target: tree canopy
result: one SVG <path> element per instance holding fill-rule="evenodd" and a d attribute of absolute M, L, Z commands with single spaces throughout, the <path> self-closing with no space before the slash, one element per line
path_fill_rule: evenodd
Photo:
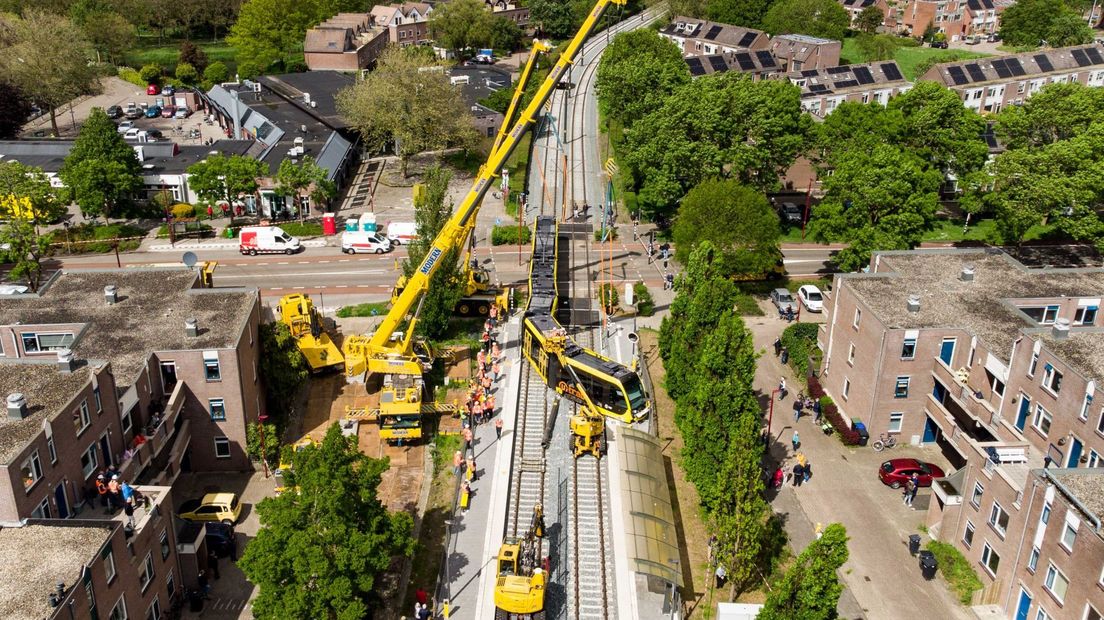
<path fill-rule="evenodd" d="M 593 4 L 587 0 L 529 0 L 526 4 L 530 10 L 529 24 L 537 27 L 543 36 L 558 39 L 566 38 L 573 35 Z"/>
<path fill-rule="evenodd" d="M 1045 41 L 1048 46 L 1059 47 L 1089 43 L 1094 39 L 1092 30 L 1076 11 L 1072 9 L 1062 0 L 1020 0 L 1002 12 L 1000 35 L 1006 44 L 1016 46 L 1040 46 Z"/>
<path fill-rule="evenodd" d="M 838 522 L 825 527 L 820 537 L 809 544 L 786 573 L 780 586 L 768 593 L 764 607 L 757 616 L 758 620 L 788 620 L 796 617 L 805 620 L 830 620 L 837 617 L 837 606 L 843 587 L 839 580 L 837 571 L 849 558 L 847 530 Z"/>
<path fill-rule="evenodd" d="M 689 70 L 677 45 L 650 29 L 641 29 L 618 34 L 603 53 L 597 72 L 595 85 L 600 109 L 607 118 L 615 119 L 627 129 L 643 116 L 660 108 L 673 91 L 690 81 Z"/>
<path fill-rule="evenodd" d="M 259 160 L 249 157 L 236 155 L 226 156 L 217 153 L 188 167 L 189 185 L 203 203 L 210 204 L 220 201 L 232 202 L 242 196 L 254 195 L 259 186 L 258 179 L 267 176 L 269 172 L 267 166 Z"/>
<path fill-rule="evenodd" d="M 13 139 L 17 137 L 19 132 L 30 116 L 32 111 L 32 103 L 18 88 L 9 83 L 0 81 L 0 139 Z"/>
<path fill-rule="evenodd" d="M 284 159 L 281 163 L 276 174 L 276 191 L 285 196 L 291 196 L 297 211 L 301 219 L 306 216 L 303 206 L 303 198 L 309 195 L 316 208 L 336 196 L 336 185 L 328 179 L 327 170 L 319 166 L 312 156 L 305 155 L 298 162 L 291 159 Z M 257 169 L 262 171 L 263 167 Z"/>
<path fill-rule="evenodd" d="M 1104 117 L 1104 90 L 1085 86 L 1075 82 L 1048 84 L 1025 101 L 1022 106 L 1009 106 L 997 116 L 996 132 L 1005 146 L 1012 149 L 1043 146 L 1083 134 L 1091 125 Z"/>
<path fill-rule="evenodd" d="M 884 23 L 886 15 L 878 6 L 872 4 L 864 8 L 857 16 L 855 25 L 858 30 L 868 34 L 873 34 Z"/>
<path fill-rule="evenodd" d="M 772 35 L 797 33 L 838 40 L 842 40 L 850 24 L 850 16 L 840 3 L 834 0 L 779 0 L 770 6 L 762 18 L 762 28 Z"/>
<path fill-rule="evenodd" d="M 755 28 L 760 27 L 771 4 L 771 0 L 711 0 L 703 3 L 705 16 L 714 21 L 739 26 Z M 694 10 L 693 5 L 689 9 Z M 677 13 L 681 16 L 685 13 Z"/>
<path fill-rule="evenodd" d="M 259 330 L 260 354 L 259 370 L 264 383 L 268 412 L 281 427 L 288 412 L 290 404 L 294 402 L 297 392 L 308 380 L 309 370 L 306 362 L 289 330 L 288 326 L 281 322 L 261 323 Z"/>
<path fill-rule="evenodd" d="M 58 175 L 72 194 L 82 213 L 87 217 L 103 216 L 109 218 L 116 215 L 117 207 L 129 201 L 142 185 L 141 168 L 134 149 L 123 140 L 115 125 L 102 109 L 94 108 L 83 126 Z"/>
<path fill-rule="evenodd" d="M 448 187 L 452 174 L 439 166 L 431 166 L 423 175 L 423 190 L 414 197 L 415 221 L 418 239 L 408 244 L 408 257 L 403 263 L 404 276 L 410 278 L 425 258 L 437 236 L 452 215 L 454 205 L 448 194 Z M 456 247 L 442 256 L 440 265 L 434 274 L 425 293 L 417 326 L 418 332 L 432 339 L 441 338 L 446 332 L 454 308 L 460 299 L 463 292 L 457 274 L 457 266 L 460 254 Z"/>
<path fill-rule="evenodd" d="M 396 557 L 413 554 L 412 519 L 406 512 L 389 512 L 377 497 L 382 474 L 389 467 L 387 459 L 372 459 L 358 452 L 355 440 L 344 437 L 336 423 L 329 428 L 322 442 L 295 452 L 290 477 L 296 491 L 261 500 L 256 506 L 262 527 L 247 547 L 238 564 L 248 579 L 259 587 L 259 593 L 252 603 L 253 613 L 258 619 L 307 618 L 329 618 L 345 620 L 364 618 L 375 605 L 377 580 Z"/>
<path fill-rule="evenodd" d="M 34 225 L 45 224 L 63 216 L 66 206 L 58 201 L 48 178 L 40 168 L 25 165 L 17 161 L 0 162 L 0 220 L 24 219 Z"/>
<path fill-rule="evenodd" d="M 470 111 L 435 60 L 412 54 L 400 48 L 390 48 L 379 58 L 377 68 L 356 84 L 340 92 L 337 97 L 338 110 L 360 134 L 369 150 L 378 152 L 393 144 L 399 157 L 404 177 L 409 159 L 420 152 L 460 146 L 468 147 L 474 144 L 478 135 L 472 124 Z"/>
<path fill-rule="evenodd" d="M 779 246 L 779 218 L 762 192 L 733 180 L 709 179 L 695 186 L 682 200 L 673 228 L 677 259 L 685 265 L 692 251 L 703 241 L 710 241 L 721 254 L 720 271 L 726 275 L 762 274 L 770 271 L 781 257 Z"/>
<path fill-rule="evenodd" d="M 459 58 L 467 57 L 469 50 L 490 45 L 499 29 L 498 39 L 502 37 L 505 32 L 497 22 L 507 21 L 489 11 L 482 0 L 453 0 L 447 3 L 440 4 L 429 16 L 429 28 L 434 38 L 441 46 L 454 51 Z"/>
<path fill-rule="evenodd" d="M 800 108 L 800 90 L 787 82 L 775 80 L 753 81 L 747 76 L 727 72 L 703 77 L 677 88 L 661 107 L 647 114 L 626 131 L 624 163 L 628 163 L 641 204 L 653 214 L 672 215 L 678 202 L 691 187 L 710 177 L 734 178 L 757 189 L 770 190 L 777 186 L 780 174 L 788 168 L 803 149 L 812 120 Z"/>
<path fill-rule="evenodd" d="M 41 262 L 51 254 L 52 235 L 38 235 L 31 221 L 15 218 L 0 227 L 0 246 L 5 248 L 0 255 L 0 262 L 12 262 L 5 276 L 12 282 L 26 282 L 31 292 L 37 292 L 42 282 L 44 270 Z"/>
<path fill-rule="evenodd" d="M 240 74 L 250 78 L 263 73 L 275 66 L 286 69 L 302 46 L 307 29 L 334 14 L 316 0 L 245 0 L 226 40 L 235 49 Z"/>

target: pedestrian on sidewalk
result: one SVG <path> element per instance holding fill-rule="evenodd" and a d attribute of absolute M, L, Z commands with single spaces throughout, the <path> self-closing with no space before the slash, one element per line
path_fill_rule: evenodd
<path fill-rule="evenodd" d="M 727 579 L 727 572 L 723 565 L 719 565 L 715 572 L 715 586 L 718 590 L 724 586 Z"/>
<path fill-rule="evenodd" d="M 779 390 L 779 401 L 784 400 L 787 394 L 787 390 L 785 377 L 780 378 L 778 390 Z"/>
<path fill-rule="evenodd" d="M 915 485 L 911 478 L 906 481 L 903 492 L 903 504 L 907 506 L 911 504 L 912 498 L 914 497 L 914 493 Z"/>
<path fill-rule="evenodd" d="M 811 478 L 811 463 L 807 462 L 803 464 L 803 482 L 808 483 Z"/>
<path fill-rule="evenodd" d="M 822 411 L 822 407 L 819 399 L 814 399 L 813 401 L 814 423 L 819 424 L 821 421 Z"/>
<path fill-rule="evenodd" d="M 461 467 L 464 461 L 461 450 L 457 450 L 454 454 L 454 474 L 459 475 L 461 470 Z"/>
<path fill-rule="evenodd" d="M 497 342 L 494 342 L 492 349 L 492 353 L 491 357 L 493 361 L 497 362 L 501 361 L 502 353 L 500 348 Z"/>
<path fill-rule="evenodd" d="M 798 431 L 795 430 L 791 439 L 794 453 L 795 452 L 796 454 L 800 446 L 800 439 Z"/>
<path fill-rule="evenodd" d="M 782 344 L 780 338 L 776 338 L 773 345 L 776 356 L 778 356 L 781 354 Z"/>
<path fill-rule="evenodd" d="M 416 601 L 423 606 L 426 606 L 428 602 L 428 593 L 422 588 L 420 587 L 416 590 L 415 595 Z"/>
<path fill-rule="evenodd" d="M 795 400 L 793 407 L 794 413 L 794 421 L 798 422 L 801 416 L 803 405 L 802 400 L 799 398 Z"/>
<path fill-rule="evenodd" d="M 804 478 L 804 466 L 800 463 L 796 463 L 793 467 L 793 486 L 798 488 L 801 484 Z"/>
<path fill-rule="evenodd" d="M 501 416 L 495 422 L 496 439 L 501 438 L 501 435 L 503 426 L 503 422 Z"/>

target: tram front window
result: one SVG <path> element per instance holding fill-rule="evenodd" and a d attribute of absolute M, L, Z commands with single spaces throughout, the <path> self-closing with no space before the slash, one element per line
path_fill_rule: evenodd
<path fill-rule="evenodd" d="M 630 378 L 624 380 L 623 384 L 629 400 L 631 410 L 633 414 L 643 411 L 647 406 L 647 399 L 638 376 L 634 375 Z"/>

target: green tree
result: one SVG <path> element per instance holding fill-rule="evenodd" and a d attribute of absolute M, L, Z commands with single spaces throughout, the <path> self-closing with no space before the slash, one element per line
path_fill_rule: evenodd
<path fill-rule="evenodd" d="M 306 155 L 297 163 L 290 159 L 284 159 L 281 163 L 276 174 L 277 192 L 285 196 L 291 196 L 295 207 L 301 220 L 305 217 L 305 210 L 303 203 L 303 197 L 310 196 L 313 200 L 329 192 L 332 187 L 327 178 L 327 171 L 319 166 L 311 156 Z M 320 195 L 315 188 L 325 189 Z"/>
<path fill-rule="evenodd" d="M 303 41 L 307 29 L 333 13 L 324 14 L 315 0 L 246 0 L 242 5 L 237 20 L 232 27 L 226 41 L 235 48 L 240 74 L 250 77 L 266 72 L 275 66 L 285 69 L 302 47 Z"/>
<path fill-rule="evenodd" d="M 159 64 L 151 63 L 143 66 L 139 71 L 139 75 L 143 81 L 152 84 L 159 84 L 164 72 L 162 67 Z"/>
<path fill-rule="evenodd" d="M 488 45 L 490 40 L 492 16 L 482 0 L 453 0 L 438 6 L 429 16 L 429 28 L 432 35 L 441 46 L 451 50 L 460 58 L 466 57 L 471 49 Z"/>
<path fill-rule="evenodd" d="M 829 620 L 837 617 L 836 610 L 843 587 L 836 572 L 849 558 L 846 529 L 840 524 L 834 523 L 825 527 L 820 537 L 809 544 L 786 573 L 780 585 L 769 593 L 764 607 L 757 616 L 758 620 L 786 620 L 797 618 L 804 620 Z"/>
<path fill-rule="evenodd" d="M 195 67 L 190 64 L 181 62 L 176 67 L 175 74 L 177 79 L 186 84 L 194 84 L 197 80 L 199 76 L 198 72 Z"/>
<path fill-rule="evenodd" d="M 618 34 L 602 54 L 596 77 L 596 90 L 600 109 L 607 118 L 615 119 L 627 128 L 648 113 L 660 108 L 673 91 L 690 81 L 689 70 L 678 47 L 649 28 Z"/>
<path fill-rule="evenodd" d="M 188 64 L 194 67 L 197 72 L 203 73 L 208 65 L 208 57 L 204 51 L 189 40 L 186 40 L 181 43 L 178 62 Z"/>
<path fill-rule="evenodd" d="M 279 322 L 261 324 L 259 330 L 260 352 L 260 374 L 264 383 L 268 411 L 278 425 L 282 426 L 288 413 L 290 404 L 294 402 L 297 393 L 310 376 L 307 364 L 287 326 Z"/>
<path fill-rule="evenodd" d="M 874 5 L 871 5 L 864 8 L 857 16 L 855 26 L 859 30 L 868 34 L 874 34 L 880 26 L 884 23 L 886 15 L 881 9 Z"/>
<path fill-rule="evenodd" d="M 247 578 L 259 587 L 259 594 L 253 602 L 253 614 L 260 619 L 305 618 L 327 618 L 351 620 L 365 617 L 371 608 L 379 608 L 375 590 L 378 579 L 396 556 L 410 556 L 414 549 L 412 518 L 404 512 L 390 513 L 377 497 L 382 473 L 389 467 L 388 461 L 370 458 L 358 452 L 355 441 L 342 436 L 337 423 L 331 426 L 322 442 L 294 453 L 292 474 L 297 492 L 264 499 L 255 506 L 262 526 L 238 563 Z"/>
<path fill-rule="evenodd" d="M 233 202 L 241 197 L 254 195 L 259 187 L 258 180 L 268 175 L 268 168 L 262 161 L 249 157 L 236 155 L 226 156 L 215 154 L 188 167 L 189 185 L 204 204 L 212 204 L 220 201 Z"/>
<path fill-rule="evenodd" d="M 762 28 L 772 35 L 798 33 L 838 40 L 842 40 L 850 24 L 850 15 L 842 5 L 833 0 L 777 0 L 766 12 L 762 19 Z"/>
<path fill-rule="evenodd" d="M 1042 146 L 1083 134 L 1091 124 L 1104 117 L 1104 90 L 1093 87 L 1087 87 L 1077 82 L 1048 84 L 1029 98 L 1020 106 L 1011 106 L 1001 111 L 997 118 L 996 130 L 1005 146 L 1012 149 Z"/>
<path fill-rule="evenodd" d="M 136 28 L 120 14 L 110 11 L 92 13 L 79 25 L 86 38 L 96 52 L 98 60 L 106 59 L 111 62 L 117 63 L 122 59 L 124 54 L 133 47 L 137 37 Z"/>
<path fill-rule="evenodd" d="M 17 218 L 9 221 L 0 228 L 0 245 L 5 247 L 6 260 L 12 263 L 5 276 L 12 282 L 25 282 L 32 292 L 37 292 L 41 284 L 44 271 L 42 261 L 50 255 L 52 239 L 50 235 L 38 235 L 32 222 Z"/>
<path fill-rule="evenodd" d="M 1002 14 L 1000 34 L 1006 44 L 1016 46 L 1039 46 L 1044 41 L 1054 47 L 1092 42 L 1092 31 L 1076 12 L 1069 8 L 1063 0 L 1022 0 L 1008 7 Z"/>
<path fill-rule="evenodd" d="M 51 125 L 54 135 L 60 135 L 56 118 L 56 109 L 81 95 L 99 93 L 100 85 L 94 64 L 95 54 L 84 35 L 69 19 L 36 10 L 26 10 L 21 18 L 10 15 L 0 17 L 3 51 L 0 55 L 0 80 L 14 86 L 27 97 L 50 111 Z"/>
<path fill-rule="evenodd" d="M 907 92 L 891 99 L 887 107 L 891 111 L 900 111 L 904 120 L 900 140 L 916 154 L 942 170 L 950 170 L 961 176 L 981 169 L 988 157 L 988 147 L 980 137 L 985 129 L 985 122 L 979 114 L 963 106 L 959 97 L 955 92 L 935 82 L 921 81 Z"/>
<path fill-rule="evenodd" d="M 454 204 L 448 196 L 448 187 L 452 173 L 438 166 L 431 166 L 423 175 L 423 190 L 415 199 L 415 220 L 418 238 L 408 245 L 408 257 L 403 263 L 404 278 L 410 279 L 431 248 L 435 239 L 452 215 Z M 420 334 L 432 339 L 439 338 L 445 334 L 454 308 L 462 296 L 462 283 L 458 276 L 457 268 L 460 254 L 458 248 L 453 248 L 442 257 L 440 266 L 431 279 L 425 292 L 417 327 Z"/>
<path fill-rule="evenodd" d="M 670 14 L 673 17 L 677 16 L 695 18 L 706 18 L 708 9 L 706 0 L 669 0 Z"/>
<path fill-rule="evenodd" d="M 206 67 L 203 73 L 204 80 L 213 84 L 217 84 L 228 81 L 230 75 L 227 66 L 222 61 L 215 61 Z"/>
<path fill-rule="evenodd" d="M 824 118 L 823 122 L 816 125 L 811 133 L 810 146 L 808 156 L 817 167 L 822 176 L 826 176 L 836 158 L 850 151 L 869 152 L 875 147 L 882 144 L 896 144 L 904 130 L 904 118 L 900 110 L 888 110 L 882 107 L 865 104 L 857 102 L 843 102 Z"/>
<path fill-rule="evenodd" d="M 529 25 L 537 27 L 543 36 L 556 39 L 562 39 L 572 36 L 593 4 L 584 0 L 528 0 L 527 5 L 530 9 Z"/>
<path fill-rule="evenodd" d="M 40 168 L 24 165 L 17 161 L 0 162 L 0 220 L 24 219 L 36 226 L 54 221 L 65 213 L 65 206 L 56 199 L 48 178 Z M 31 209 L 30 218 L 23 208 L 28 203 Z M 11 209 L 13 200 L 20 205 L 15 209 Z"/>
<path fill-rule="evenodd" d="M 780 174 L 789 167 L 803 148 L 812 121 L 800 108 L 800 90 L 791 84 L 777 80 L 752 81 L 749 77 L 731 71 L 699 78 L 675 90 L 660 108 L 644 116 L 627 131 L 624 145 L 625 161 L 639 190 L 640 203 L 650 212 L 670 215 L 689 188 L 709 177 L 731 177 L 764 191 L 777 187 Z"/>
<path fill-rule="evenodd" d="M 115 213 L 117 207 L 129 201 L 133 194 L 142 187 L 141 168 L 133 148 L 125 142 L 113 123 L 101 108 L 94 108 L 83 126 L 58 175 L 72 194 L 82 213 L 90 217 L 103 216 L 110 219 Z"/>
<path fill-rule="evenodd" d="M 758 28 L 762 22 L 771 4 L 771 0 L 712 0 L 705 3 L 705 14 L 709 19 L 723 23 L 746 27 Z"/>
<path fill-rule="evenodd" d="M 279 432 L 276 425 L 267 423 L 263 425 L 264 431 L 264 447 L 263 452 L 264 460 L 270 468 L 278 466 L 281 448 Z M 247 424 L 247 452 L 250 458 L 256 460 L 262 460 L 261 432 L 262 424 L 258 423 Z"/>
<path fill-rule="evenodd" d="M 340 92 L 337 97 L 337 106 L 342 115 L 360 133 L 368 150 L 379 152 L 392 145 L 399 157 L 402 173 L 406 176 L 409 159 L 420 152 L 459 146 L 464 147 L 474 144 L 478 137 L 472 123 L 469 109 L 443 72 L 425 69 L 438 66 L 435 60 L 406 52 L 402 49 L 393 48 L 384 52 L 377 64 L 377 68 L 356 84 Z"/>
<path fill-rule="evenodd" d="M 892 60 L 896 54 L 897 50 L 900 45 L 901 39 L 892 35 L 864 34 L 859 35 L 856 39 L 856 44 L 866 62 L 885 60 Z"/>
<path fill-rule="evenodd" d="M 733 180 L 709 179 L 695 186 L 683 199 L 674 224 L 674 237 L 677 259 L 685 265 L 694 249 L 703 241 L 709 241 L 721 253 L 720 272 L 728 276 L 762 274 L 770 271 L 781 257 L 779 246 L 780 229 L 778 217 L 763 194 L 759 191 Z"/>
<path fill-rule="evenodd" d="M 489 35 L 488 42 L 492 49 L 512 52 L 518 48 L 524 33 L 520 27 L 512 20 L 499 16 L 492 16 L 489 27 Z"/>
<path fill-rule="evenodd" d="M 1064 47 L 1092 43 L 1094 36 L 1094 31 L 1079 14 L 1072 11 L 1067 11 L 1052 20 L 1047 40 L 1048 44 L 1054 47 Z"/>

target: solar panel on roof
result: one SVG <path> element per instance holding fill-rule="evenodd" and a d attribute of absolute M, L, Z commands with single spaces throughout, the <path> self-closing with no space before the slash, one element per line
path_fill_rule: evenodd
<path fill-rule="evenodd" d="M 979 82 L 987 81 L 985 74 L 977 63 L 971 63 L 964 66 L 972 81 Z"/>
<path fill-rule="evenodd" d="M 737 45 L 740 47 L 747 47 L 751 45 L 757 37 L 757 33 L 753 32 L 746 32 Z"/>
<path fill-rule="evenodd" d="M 721 72 L 726 71 L 728 67 L 724 60 L 721 56 L 710 56 L 709 61 L 715 73 L 716 72 Z"/>
<path fill-rule="evenodd" d="M 1000 78 L 1007 78 L 1012 76 L 1012 72 L 1006 65 L 1005 60 L 1002 59 L 992 60 L 992 65 L 994 69 L 997 73 Z"/>
<path fill-rule="evenodd" d="M 1009 58 L 1005 60 L 1005 64 L 1013 76 L 1022 76 L 1026 73 L 1019 59 L 1015 58 Z"/>
<path fill-rule="evenodd" d="M 851 70 L 849 66 L 838 66 L 834 67 L 830 67 L 825 70 L 829 74 L 833 74 L 846 73 Z"/>
<path fill-rule="evenodd" d="M 807 77 L 814 76 L 818 75 L 818 71 L 816 70 L 803 70 L 800 75 Z"/>
<path fill-rule="evenodd" d="M 708 40 L 712 40 L 716 38 L 720 33 L 722 31 L 722 27 L 718 25 L 713 25 L 710 29 L 704 37 L 704 38 Z"/>
<path fill-rule="evenodd" d="M 873 84 L 875 81 L 868 67 L 856 67 L 854 70 L 854 75 L 859 84 Z"/>
<path fill-rule="evenodd" d="M 902 80 L 903 76 L 895 63 L 886 63 L 879 66 L 888 80 Z"/>
<path fill-rule="evenodd" d="M 776 65 L 775 59 L 771 53 L 764 50 L 760 50 L 755 52 L 757 58 L 760 64 L 764 67 L 772 67 Z"/>
<path fill-rule="evenodd" d="M 1083 67 L 1091 64 L 1091 62 L 1083 49 L 1072 49 L 1071 54 L 1077 63 L 1079 67 Z"/>
<path fill-rule="evenodd" d="M 837 89 L 848 88 L 858 86 L 859 82 L 856 80 L 843 80 L 845 81 L 835 82 L 833 86 Z"/>
<path fill-rule="evenodd" d="M 1040 69 L 1041 69 L 1045 72 L 1050 72 L 1054 70 L 1049 58 L 1046 54 L 1038 54 L 1033 56 L 1033 58 Z"/>
<path fill-rule="evenodd" d="M 755 69 L 755 64 L 750 54 L 745 52 L 746 53 L 740 53 L 735 55 L 735 58 L 742 71 L 750 71 Z"/>
<path fill-rule="evenodd" d="M 951 66 L 947 68 L 948 74 L 955 85 L 963 85 L 969 83 L 969 80 L 959 66 Z"/>
<path fill-rule="evenodd" d="M 828 88 L 824 85 L 819 84 L 809 85 L 809 90 L 814 93 L 823 93 L 830 92 Z"/>
<path fill-rule="evenodd" d="M 1093 63 L 1094 64 L 1104 64 L 1104 59 L 1097 48 L 1088 48 L 1084 50 L 1086 54 Z"/>
<path fill-rule="evenodd" d="M 692 76 L 697 76 L 705 74 L 704 68 L 699 58 L 687 58 L 687 64 L 690 70 Z"/>

